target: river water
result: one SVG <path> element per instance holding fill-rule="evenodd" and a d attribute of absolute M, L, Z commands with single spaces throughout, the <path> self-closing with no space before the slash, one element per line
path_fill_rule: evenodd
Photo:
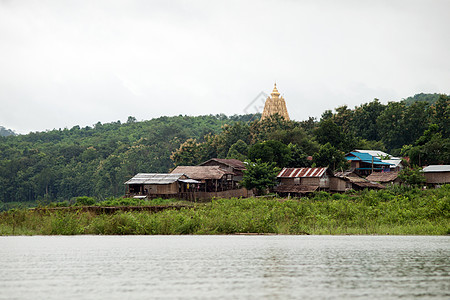
<path fill-rule="evenodd" d="M 363 299 L 418 298 L 450 299 L 450 236 L 231 236 L 222 236 L 58 236 L 0 237 L 0 299 L 299 299 L 338 299 L 359 298 Z"/>

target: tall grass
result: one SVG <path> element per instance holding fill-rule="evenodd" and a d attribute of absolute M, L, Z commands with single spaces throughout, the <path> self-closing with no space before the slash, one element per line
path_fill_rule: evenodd
<path fill-rule="evenodd" d="M 194 208 L 186 208 L 179 210 L 166 210 L 158 213 L 138 212 L 119 212 L 111 215 L 80 212 L 33 212 L 25 209 L 13 210 L 0 214 L 0 235 L 18 235 L 41 234 L 63 235 L 80 234 L 217 234 L 252 233 L 299 234 L 370 234 L 435 235 L 450 234 L 450 185 L 438 189 L 428 190 L 410 189 L 400 191 L 392 190 L 353 192 L 346 194 L 317 193 L 313 197 L 297 199 L 269 199 L 259 198 L 237 199 L 216 199 L 209 203 L 198 205 Z"/>

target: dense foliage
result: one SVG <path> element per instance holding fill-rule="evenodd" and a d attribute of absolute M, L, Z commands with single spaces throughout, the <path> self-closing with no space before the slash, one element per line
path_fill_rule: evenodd
<path fill-rule="evenodd" d="M 179 148 L 181 144 L 191 138 L 195 138 L 202 142 L 205 135 L 218 133 L 227 124 L 249 121 L 255 115 L 248 115 L 228 117 L 224 115 L 209 115 L 196 117 L 182 116 L 157 118 L 149 121 L 137 122 L 131 116 L 124 125 L 119 122 L 104 124 L 98 123 L 92 127 L 75 127 L 43 132 L 35 132 L 25 135 L 0 137 L 0 202 L 47 200 L 66 200 L 79 196 L 94 196 L 98 198 L 123 195 L 124 187 L 123 183 L 138 172 L 168 172 L 174 165 L 170 158 L 171 153 Z"/>
<path fill-rule="evenodd" d="M 186 116 L 164 117 L 138 123 L 132 116 L 125 124 L 115 123 L 103 124 L 99 123 L 92 127 L 64 129 L 32 133 L 25 135 L 0 137 L 0 202 L 47 200 L 65 200 L 80 196 L 93 196 L 100 198 L 123 195 L 124 189 L 123 182 L 139 172 L 167 172 L 177 165 L 194 165 L 212 158 L 260 159 L 265 163 L 274 163 L 279 167 L 329 167 L 333 169 L 346 169 L 344 154 L 354 149 L 373 149 L 385 151 L 398 156 L 409 156 L 411 165 L 450 164 L 450 97 L 446 95 L 431 95 L 433 101 L 405 101 L 383 104 L 377 99 L 351 109 L 343 105 L 334 110 L 325 111 L 319 121 L 313 118 L 303 121 L 287 121 L 277 115 L 259 122 L 259 116 L 250 115 L 227 117 L 223 115 L 191 117 Z M 426 99 L 427 95 L 417 96 L 416 100 Z"/>
<path fill-rule="evenodd" d="M 85 234 L 222 234 L 245 233 L 306 234 L 362 234 L 437 235 L 450 234 L 450 185 L 438 189 L 424 190 L 401 187 L 378 191 L 365 191 L 357 193 L 337 194 L 332 195 L 325 192 L 316 193 L 314 197 L 297 200 L 253 198 L 239 199 L 217 199 L 205 204 L 198 204 L 192 208 L 186 208 L 179 210 L 165 210 L 159 213 L 137 212 L 118 212 L 114 214 L 100 214 L 78 211 L 46 211 L 14 210 L 0 213 L 0 235 L 18 235 L 51 234 L 62 235 Z"/>

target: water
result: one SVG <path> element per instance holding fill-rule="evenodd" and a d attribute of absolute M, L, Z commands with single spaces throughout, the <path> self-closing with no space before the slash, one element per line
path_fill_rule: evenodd
<path fill-rule="evenodd" d="M 414 298 L 450 299 L 450 237 L 410 236 L 71 236 L 37 236 L 33 237 L 0 237 L 0 299 L 225 299 L 336 299 L 361 298 L 365 299 Z"/>

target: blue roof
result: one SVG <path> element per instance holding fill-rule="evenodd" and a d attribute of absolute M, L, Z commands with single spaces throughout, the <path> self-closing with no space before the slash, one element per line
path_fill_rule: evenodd
<path fill-rule="evenodd" d="M 371 164 L 373 158 L 373 163 L 377 165 L 391 165 L 391 163 L 383 162 L 378 158 L 371 155 L 367 153 L 353 152 L 349 152 L 351 153 L 346 154 L 345 158 L 349 161 L 360 161 Z"/>

